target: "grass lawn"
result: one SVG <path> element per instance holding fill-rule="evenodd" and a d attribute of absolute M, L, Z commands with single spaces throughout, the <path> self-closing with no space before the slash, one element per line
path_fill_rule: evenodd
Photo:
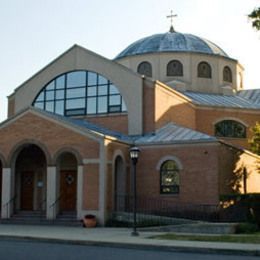
<path fill-rule="evenodd" d="M 150 237 L 154 239 L 175 240 L 197 241 L 218 242 L 228 242 L 245 243 L 249 243 L 260 244 L 260 232 L 257 233 L 244 235 L 182 235 L 170 233 L 152 237 Z"/>

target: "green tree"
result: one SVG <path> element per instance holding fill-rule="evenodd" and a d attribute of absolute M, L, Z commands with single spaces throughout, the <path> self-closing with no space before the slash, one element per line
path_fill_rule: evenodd
<path fill-rule="evenodd" d="M 250 141 L 249 142 L 252 152 L 257 153 L 255 154 L 260 155 L 260 123 L 258 122 L 256 122 L 255 126 L 252 127 L 251 130 L 253 134 L 252 138 L 248 140 Z"/>
<path fill-rule="evenodd" d="M 252 23 L 252 27 L 259 31 L 260 29 L 260 7 L 256 8 L 248 15 L 248 16 Z"/>

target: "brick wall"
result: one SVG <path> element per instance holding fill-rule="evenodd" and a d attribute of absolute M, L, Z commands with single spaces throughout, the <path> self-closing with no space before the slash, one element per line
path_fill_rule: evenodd
<path fill-rule="evenodd" d="M 173 122 L 180 125 L 185 126 L 192 129 L 195 129 L 195 111 L 193 107 L 184 99 L 177 94 L 173 92 L 166 87 L 157 84 L 155 92 L 156 98 L 156 111 L 155 115 L 156 125 L 156 129 L 161 127 L 169 122 Z"/>
<path fill-rule="evenodd" d="M 248 138 L 252 136 L 250 128 L 255 125 L 256 121 L 259 121 L 260 116 L 260 112 L 257 113 L 239 109 L 235 110 L 220 108 L 214 108 L 216 109 L 210 108 L 201 109 L 197 108 L 196 111 L 196 130 L 209 134 L 214 136 L 214 126 L 215 122 L 227 119 L 236 119 L 242 121 L 244 124 L 248 125 L 247 130 L 247 138 L 223 138 L 226 142 L 242 147 L 249 148 L 248 142 Z"/>
<path fill-rule="evenodd" d="M 156 198 L 160 198 L 173 201 L 173 202 L 178 203 L 217 204 L 218 200 L 218 145 L 205 145 L 201 144 L 199 145 L 188 145 L 178 146 L 174 145 L 170 147 L 157 146 L 149 147 L 140 147 L 141 149 L 140 158 L 137 167 L 137 183 L 138 195 L 141 195 Z M 178 194 L 170 195 L 160 194 L 160 172 L 157 168 L 158 163 L 165 156 L 176 156 L 182 164 L 183 168 L 180 172 L 180 193 Z"/>

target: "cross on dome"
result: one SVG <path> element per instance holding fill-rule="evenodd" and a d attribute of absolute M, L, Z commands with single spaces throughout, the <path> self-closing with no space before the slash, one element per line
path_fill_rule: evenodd
<path fill-rule="evenodd" d="M 175 32 L 173 25 L 173 18 L 178 16 L 176 15 L 178 14 L 173 14 L 173 12 L 171 9 L 171 14 L 167 16 L 166 17 L 166 18 L 170 18 L 171 20 L 170 32 L 172 33 Z"/>

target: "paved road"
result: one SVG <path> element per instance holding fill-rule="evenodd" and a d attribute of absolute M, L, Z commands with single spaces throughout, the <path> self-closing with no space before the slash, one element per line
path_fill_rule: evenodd
<path fill-rule="evenodd" d="M 167 252 L 147 250 L 142 250 L 118 248 L 100 247 L 95 246 L 73 245 L 49 243 L 27 241 L 7 240 L 2 240 L 0 243 L 0 260 L 60 260 L 58 259 L 67 260 L 82 260 L 86 259 L 101 260 L 142 260 L 146 259 L 153 260 L 186 260 L 190 259 L 195 260 L 253 260 L 259 259 L 258 257 L 222 255 L 214 255 L 172 252 Z"/>

